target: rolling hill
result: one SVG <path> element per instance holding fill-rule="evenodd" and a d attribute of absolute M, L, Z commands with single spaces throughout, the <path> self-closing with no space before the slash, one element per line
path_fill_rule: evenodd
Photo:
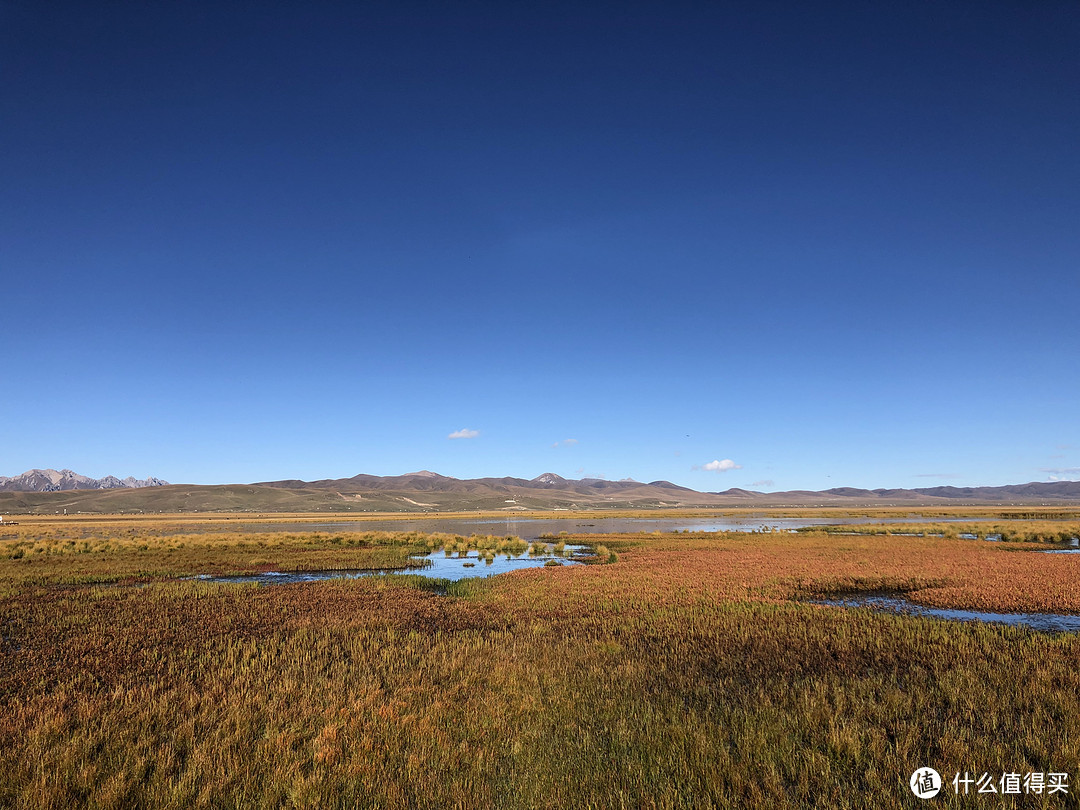
<path fill-rule="evenodd" d="M 969 505 L 1080 505 L 1080 481 L 1039 482 L 999 487 L 938 487 L 915 489 L 864 489 L 844 487 L 820 491 L 799 490 L 770 493 L 734 488 L 718 492 L 700 492 L 665 481 L 643 483 L 631 480 L 567 479 L 550 472 L 529 480 L 513 477 L 458 479 L 425 470 L 398 476 L 359 475 L 342 479 L 268 481 L 253 484 L 195 485 L 157 483 L 99 488 L 72 488 L 49 491 L 23 491 L 10 488 L 0 491 L 0 514 L 175 512 L 391 512 L 412 513 L 473 510 L 498 511 L 659 508 L 762 507 Z"/>

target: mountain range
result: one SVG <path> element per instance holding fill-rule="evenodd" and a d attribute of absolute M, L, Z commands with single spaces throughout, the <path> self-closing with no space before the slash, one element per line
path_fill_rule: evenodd
<path fill-rule="evenodd" d="M 864 489 L 844 487 L 819 491 L 799 490 L 769 493 L 735 488 L 717 492 L 701 492 L 661 480 L 644 483 L 631 480 L 567 479 L 550 472 L 529 480 L 515 477 L 459 479 L 424 470 L 399 476 L 356 475 L 350 478 L 303 481 L 294 479 L 230 485 L 171 485 L 159 479 L 92 479 L 67 470 L 32 470 L 20 476 L 0 479 L 0 513 L 107 512 L 164 512 L 217 511 L 240 512 L 396 512 L 411 513 L 472 510 L 497 511 L 656 508 L 763 507 L 971 505 L 1080 505 L 1080 481 L 1037 482 L 999 487 L 964 487 L 942 486 L 913 489 Z"/>
<path fill-rule="evenodd" d="M 76 473 L 69 469 L 58 470 L 50 469 L 33 469 L 13 477 L 0 476 L 0 491 L 43 492 L 155 487 L 169 485 L 166 481 L 153 477 L 143 480 L 136 479 L 130 476 L 122 479 L 110 475 L 100 479 L 96 479 Z"/>

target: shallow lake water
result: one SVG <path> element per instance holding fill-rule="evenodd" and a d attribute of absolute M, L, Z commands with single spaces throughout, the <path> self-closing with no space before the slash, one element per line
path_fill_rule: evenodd
<path fill-rule="evenodd" d="M 884 518 L 862 517 L 838 518 L 812 517 L 784 518 L 759 515 L 677 518 L 598 518 L 578 519 L 556 518 L 517 518 L 509 515 L 504 518 L 448 518 L 424 517 L 390 520 L 376 520 L 297 522 L 273 522 L 245 521 L 235 527 L 252 531 L 331 532 L 397 531 L 440 532 L 461 535 L 511 535 L 532 541 L 544 534 L 557 534 L 564 531 L 571 534 L 663 532 L 685 531 L 700 532 L 734 531 L 739 532 L 772 531 L 791 531 L 808 526 L 946 522 L 962 522 L 976 520 L 964 517 L 930 518 L 914 516 L 902 518 Z"/>
<path fill-rule="evenodd" d="M 843 598 L 811 600 L 813 604 L 828 605 L 852 608 L 869 608 L 880 612 L 929 617 L 947 620 L 984 622 L 1026 627 L 1043 632 L 1080 632 L 1080 616 L 1060 614 L 1026 613 L 1003 613 L 935 608 L 915 604 L 904 598 L 892 595 L 861 595 Z"/>
<path fill-rule="evenodd" d="M 413 559 L 418 566 L 404 569 L 350 570 L 331 570 L 284 572 L 273 571 L 247 575 L 227 576 L 200 575 L 192 578 L 201 581 L 220 583 L 257 583 L 261 585 L 275 585 L 322 581 L 333 579 L 351 579 L 391 574 L 411 574 L 454 581 L 472 577 L 485 577 L 522 569 L 544 567 L 551 560 L 563 565 L 578 565 L 583 564 L 572 557 L 587 553 L 585 546 L 568 546 L 563 556 L 551 554 L 535 555 L 522 554 L 518 556 L 503 554 L 497 556 L 490 562 L 480 557 L 477 550 L 470 550 L 463 555 L 457 551 L 449 556 L 441 549 L 425 555 L 416 555 Z"/>

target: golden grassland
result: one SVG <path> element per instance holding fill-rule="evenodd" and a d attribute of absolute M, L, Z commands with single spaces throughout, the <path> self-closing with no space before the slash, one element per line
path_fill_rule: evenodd
<path fill-rule="evenodd" d="M 1070 795 L 1022 796 L 1015 806 L 1076 807 L 1080 786 L 1080 639 L 1004 627 L 956 623 L 807 604 L 799 600 L 828 593 L 893 590 L 925 605 L 1080 613 L 1080 556 L 1031 553 L 1045 545 L 923 536 L 796 534 L 640 534 L 569 537 L 564 541 L 602 544 L 613 564 L 535 569 L 433 588 L 429 579 L 407 576 L 263 587 L 169 580 L 196 566 L 298 565 L 317 554 L 320 567 L 353 567 L 365 554 L 398 556 L 445 539 L 390 533 L 229 533 L 212 524 L 181 536 L 131 525 L 70 523 L 5 529 L 0 560 L 0 807 L 764 807 L 913 807 L 907 779 L 917 767 L 933 766 L 949 779 L 953 772 L 1070 772 Z M 942 806 L 1001 806 L 991 796 L 951 796 L 951 787 L 933 801 Z M 40 549 L 17 558 L 3 553 L 21 543 Z M 114 585 L 135 576 L 144 587 Z"/>

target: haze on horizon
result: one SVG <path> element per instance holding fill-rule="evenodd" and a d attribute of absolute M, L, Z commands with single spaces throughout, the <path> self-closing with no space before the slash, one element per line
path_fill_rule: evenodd
<path fill-rule="evenodd" d="M 507 5 L 503 3 L 227 4 L 0 3 L 0 257 L 4 347 L 0 477 L 42 467 L 201 484 L 399 474 L 424 469 L 459 478 L 541 475 L 667 480 L 701 491 L 1000 485 L 1080 477 L 1080 329 L 1080 154 L 1080 6 L 1070 2 L 778 2 Z"/>

